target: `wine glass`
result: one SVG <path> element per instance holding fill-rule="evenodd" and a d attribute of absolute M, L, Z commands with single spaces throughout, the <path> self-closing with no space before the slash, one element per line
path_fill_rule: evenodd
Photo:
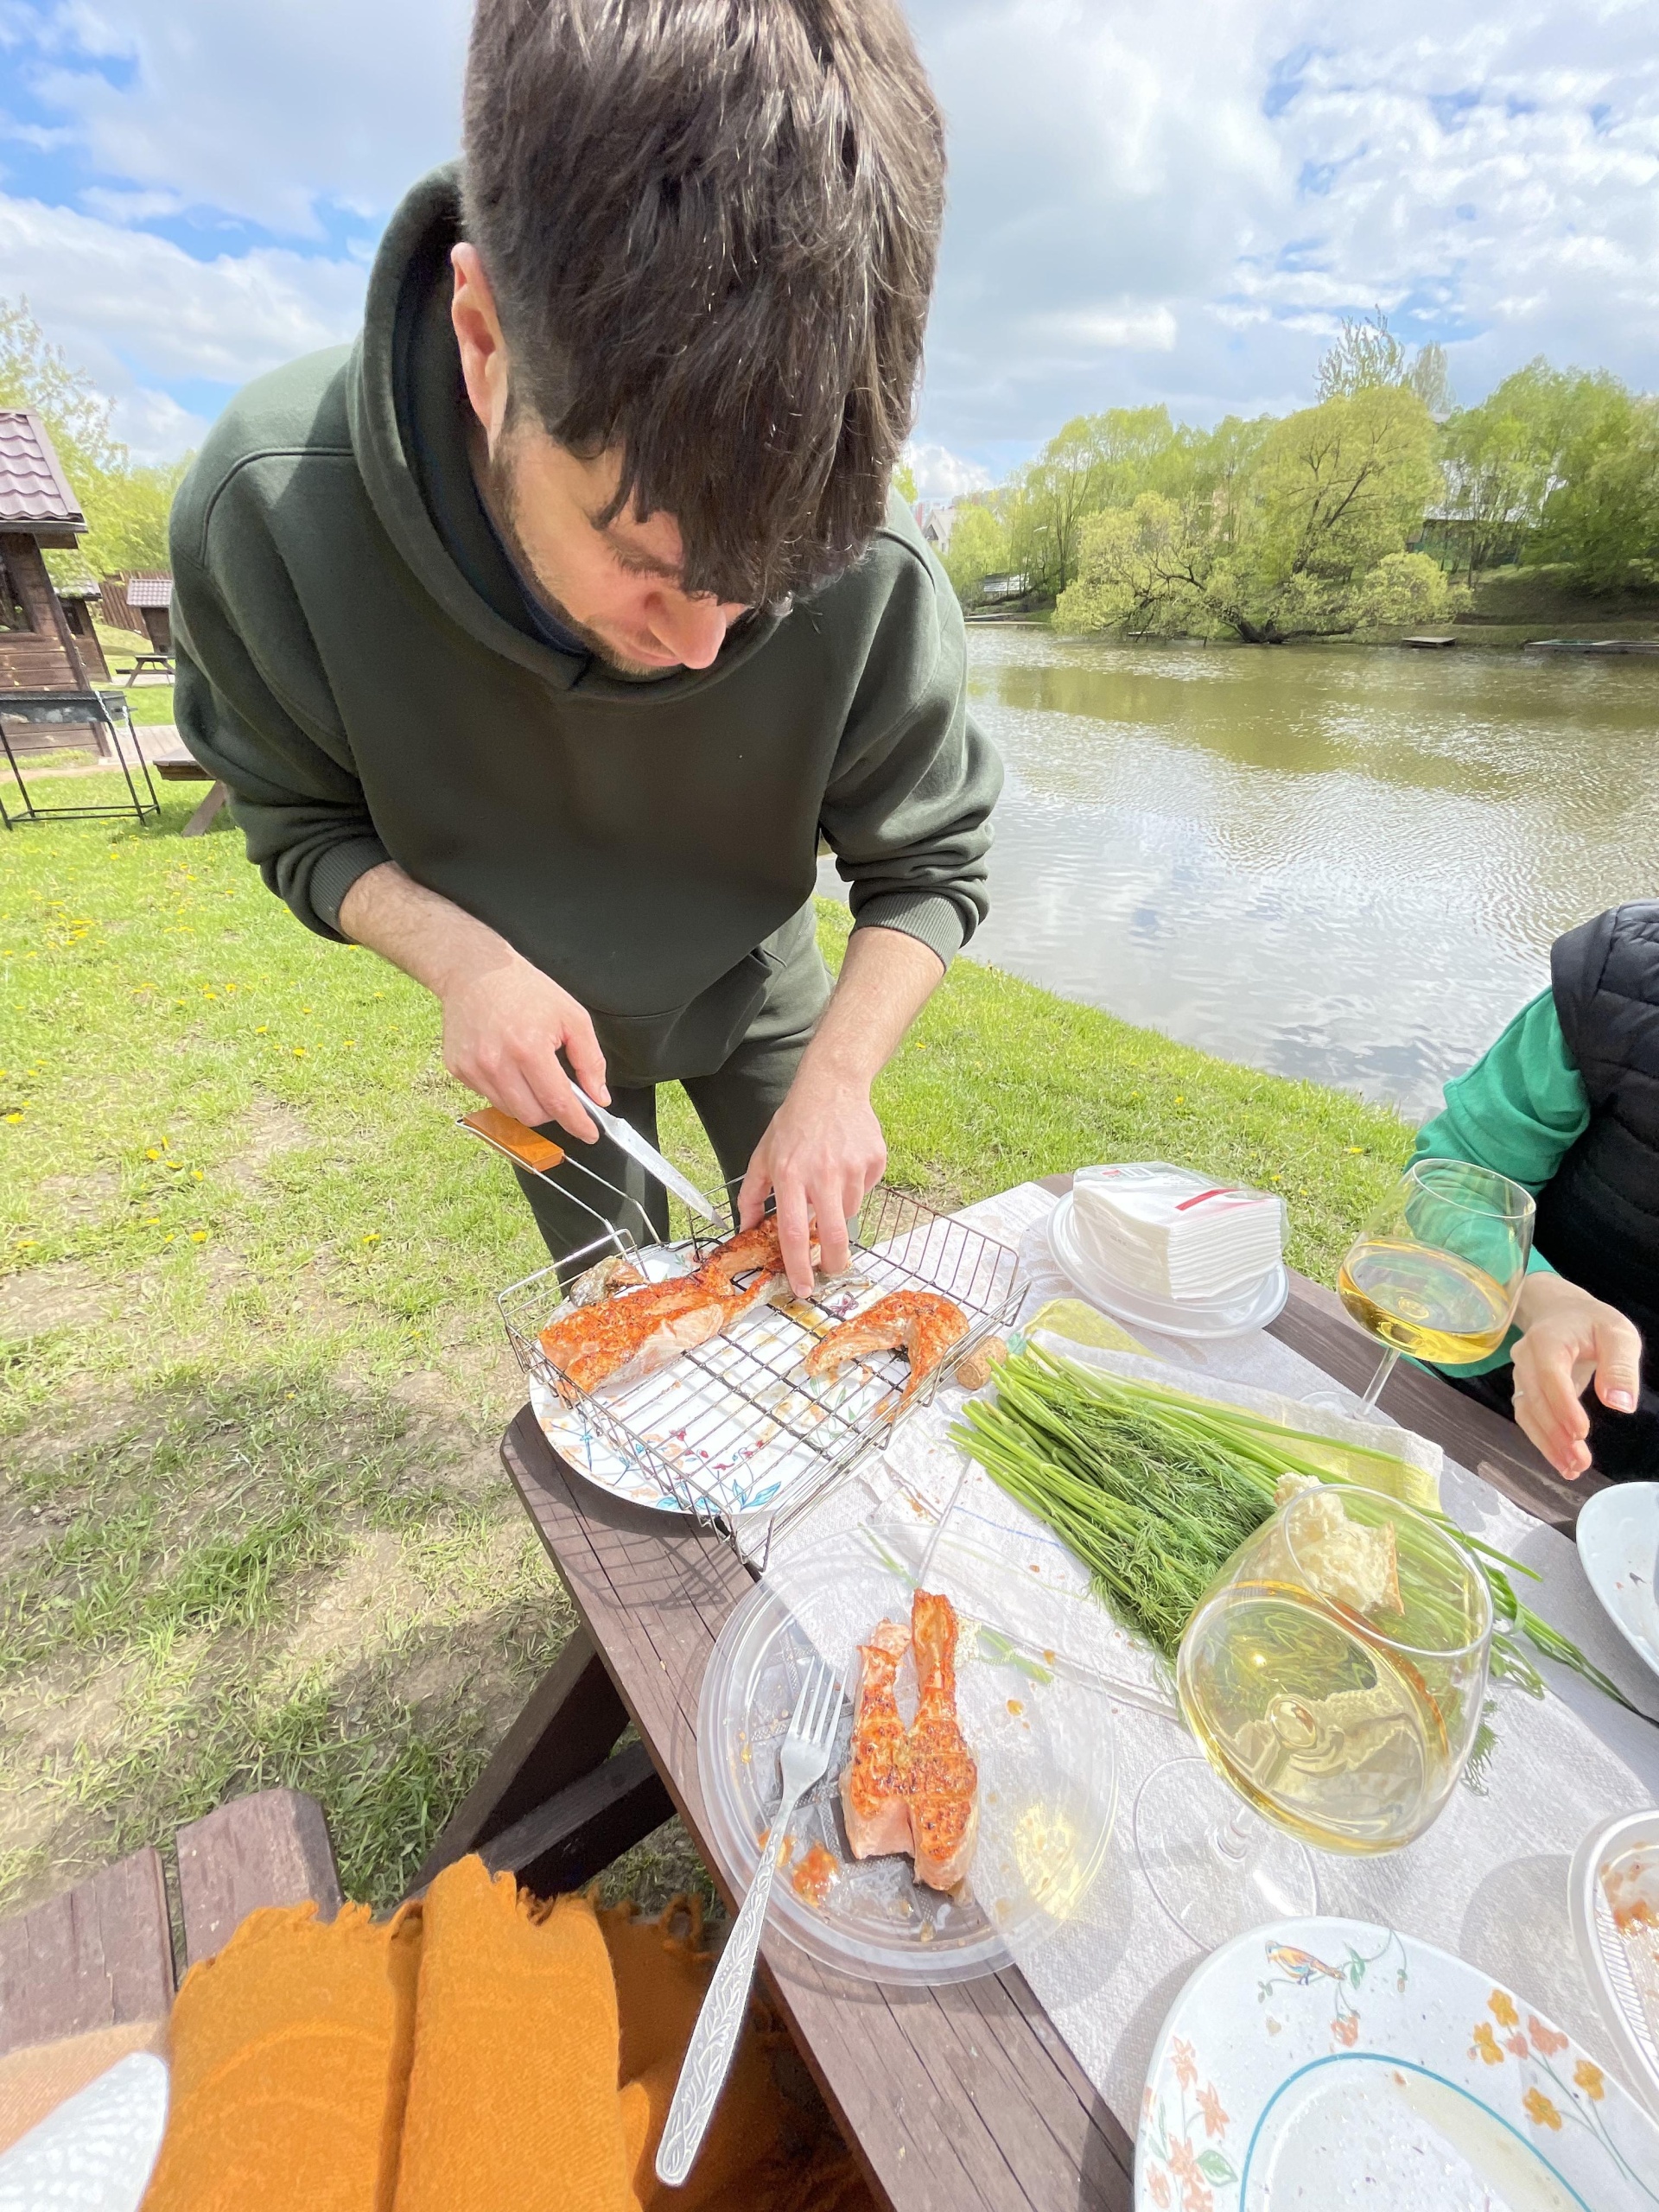
<path fill-rule="evenodd" d="M 1337 1291 L 1350 1315 L 1383 1345 L 1383 1357 L 1363 1397 L 1335 1390 L 1313 1392 L 1303 1402 L 1363 1417 L 1371 1411 L 1402 1351 L 1438 1365 L 1464 1365 L 1485 1357 L 1504 1341 L 1524 1282 L 1532 1242 L 1535 1203 L 1523 1188 L 1494 1171 L 1460 1160 L 1424 1159 L 1412 1163 L 1358 1234 L 1340 1264 Z"/>
<path fill-rule="evenodd" d="M 1468 1759 L 1483 1714 L 1493 1618 L 1488 1584 L 1469 1554 L 1442 1526 L 1384 1494 L 1334 1484 L 1308 1487 L 1244 1541 L 1212 1584 L 1187 1625 L 1177 1656 L 1176 1681 L 1182 1712 L 1207 1758 L 1172 1761 L 1149 1776 L 1135 1808 L 1135 1838 L 1143 1869 L 1165 1910 L 1195 1938 L 1209 1946 L 1263 1920 L 1317 1910 L 1317 1880 L 1306 1846 L 1349 1855 L 1387 1853 L 1415 1839 L 1436 1819 Z"/>

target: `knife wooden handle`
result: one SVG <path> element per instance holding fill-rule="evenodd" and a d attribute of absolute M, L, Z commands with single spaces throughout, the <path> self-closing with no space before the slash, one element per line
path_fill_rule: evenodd
<path fill-rule="evenodd" d="M 560 1147 L 523 1122 L 494 1108 L 486 1107 L 461 1116 L 462 1124 L 509 1154 L 535 1172 L 545 1173 L 559 1166 L 566 1156 Z"/>

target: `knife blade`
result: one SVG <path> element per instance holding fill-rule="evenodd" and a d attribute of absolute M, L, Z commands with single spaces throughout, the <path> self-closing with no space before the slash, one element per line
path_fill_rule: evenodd
<path fill-rule="evenodd" d="M 572 1078 L 570 1089 L 604 1133 L 620 1148 L 694 1211 L 725 1229 L 727 1217 L 712 1205 L 704 1194 L 626 1121 L 600 1107 Z"/>

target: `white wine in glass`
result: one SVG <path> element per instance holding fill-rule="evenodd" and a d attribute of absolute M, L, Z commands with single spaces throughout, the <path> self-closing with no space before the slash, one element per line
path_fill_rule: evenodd
<path fill-rule="evenodd" d="M 1437 1816 L 1468 1758 L 1483 1709 L 1491 1622 L 1489 1588 L 1471 1558 L 1442 1527 L 1389 1498 L 1357 1488 L 1334 1485 L 1299 1497 L 1239 1549 L 1188 1624 L 1178 1657 L 1178 1685 L 1184 1713 L 1214 1767 L 1268 1820 L 1323 1850 L 1365 1854 L 1395 1849 L 1420 1834 Z M 1355 1552 L 1370 1565 L 1357 1576 Z"/>
<path fill-rule="evenodd" d="M 1351 1317 L 1385 1347 L 1383 1360 L 1359 1404 L 1360 1413 L 1370 1412 L 1402 1351 L 1435 1365 L 1461 1365 L 1482 1359 L 1498 1348 L 1508 1332 L 1526 1274 L 1532 1240 L 1535 1201 L 1522 1187 L 1494 1172 L 1462 1160 L 1430 1159 L 1414 1161 L 1350 1248 L 1338 1271 L 1338 1293 Z"/>
<path fill-rule="evenodd" d="M 1162 1906 L 1197 1942 L 1211 1947 L 1263 1921 L 1319 1910 L 1313 1853 L 1380 1854 L 1412 1841 L 1438 1817 L 1471 1751 L 1484 1704 L 1492 1617 L 1489 1588 L 1474 1562 L 1446 1528 L 1388 1497 L 1343 1484 L 1306 1490 L 1244 1541 L 1212 1584 L 1184 1631 L 1175 1668 L 1179 1705 L 1206 1758 L 1171 1760 L 1147 1777 L 1135 1802 L 1133 1827 L 1141 1867 Z"/>

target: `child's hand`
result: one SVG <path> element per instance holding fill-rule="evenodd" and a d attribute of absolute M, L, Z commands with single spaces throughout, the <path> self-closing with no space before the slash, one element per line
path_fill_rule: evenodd
<path fill-rule="evenodd" d="M 1612 1411 L 1635 1411 L 1640 1390 L 1642 1339 L 1633 1324 L 1617 1310 L 1558 1275 L 1541 1271 L 1529 1274 L 1515 1317 L 1523 1333 L 1514 1349 L 1514 1410 L 1517 1423 L 1554 1466 L 1570 1480 L 1589 1469 L 1588 1416 L 1580 1399 L 1593 1376 L 1599 1399 Z"/>

